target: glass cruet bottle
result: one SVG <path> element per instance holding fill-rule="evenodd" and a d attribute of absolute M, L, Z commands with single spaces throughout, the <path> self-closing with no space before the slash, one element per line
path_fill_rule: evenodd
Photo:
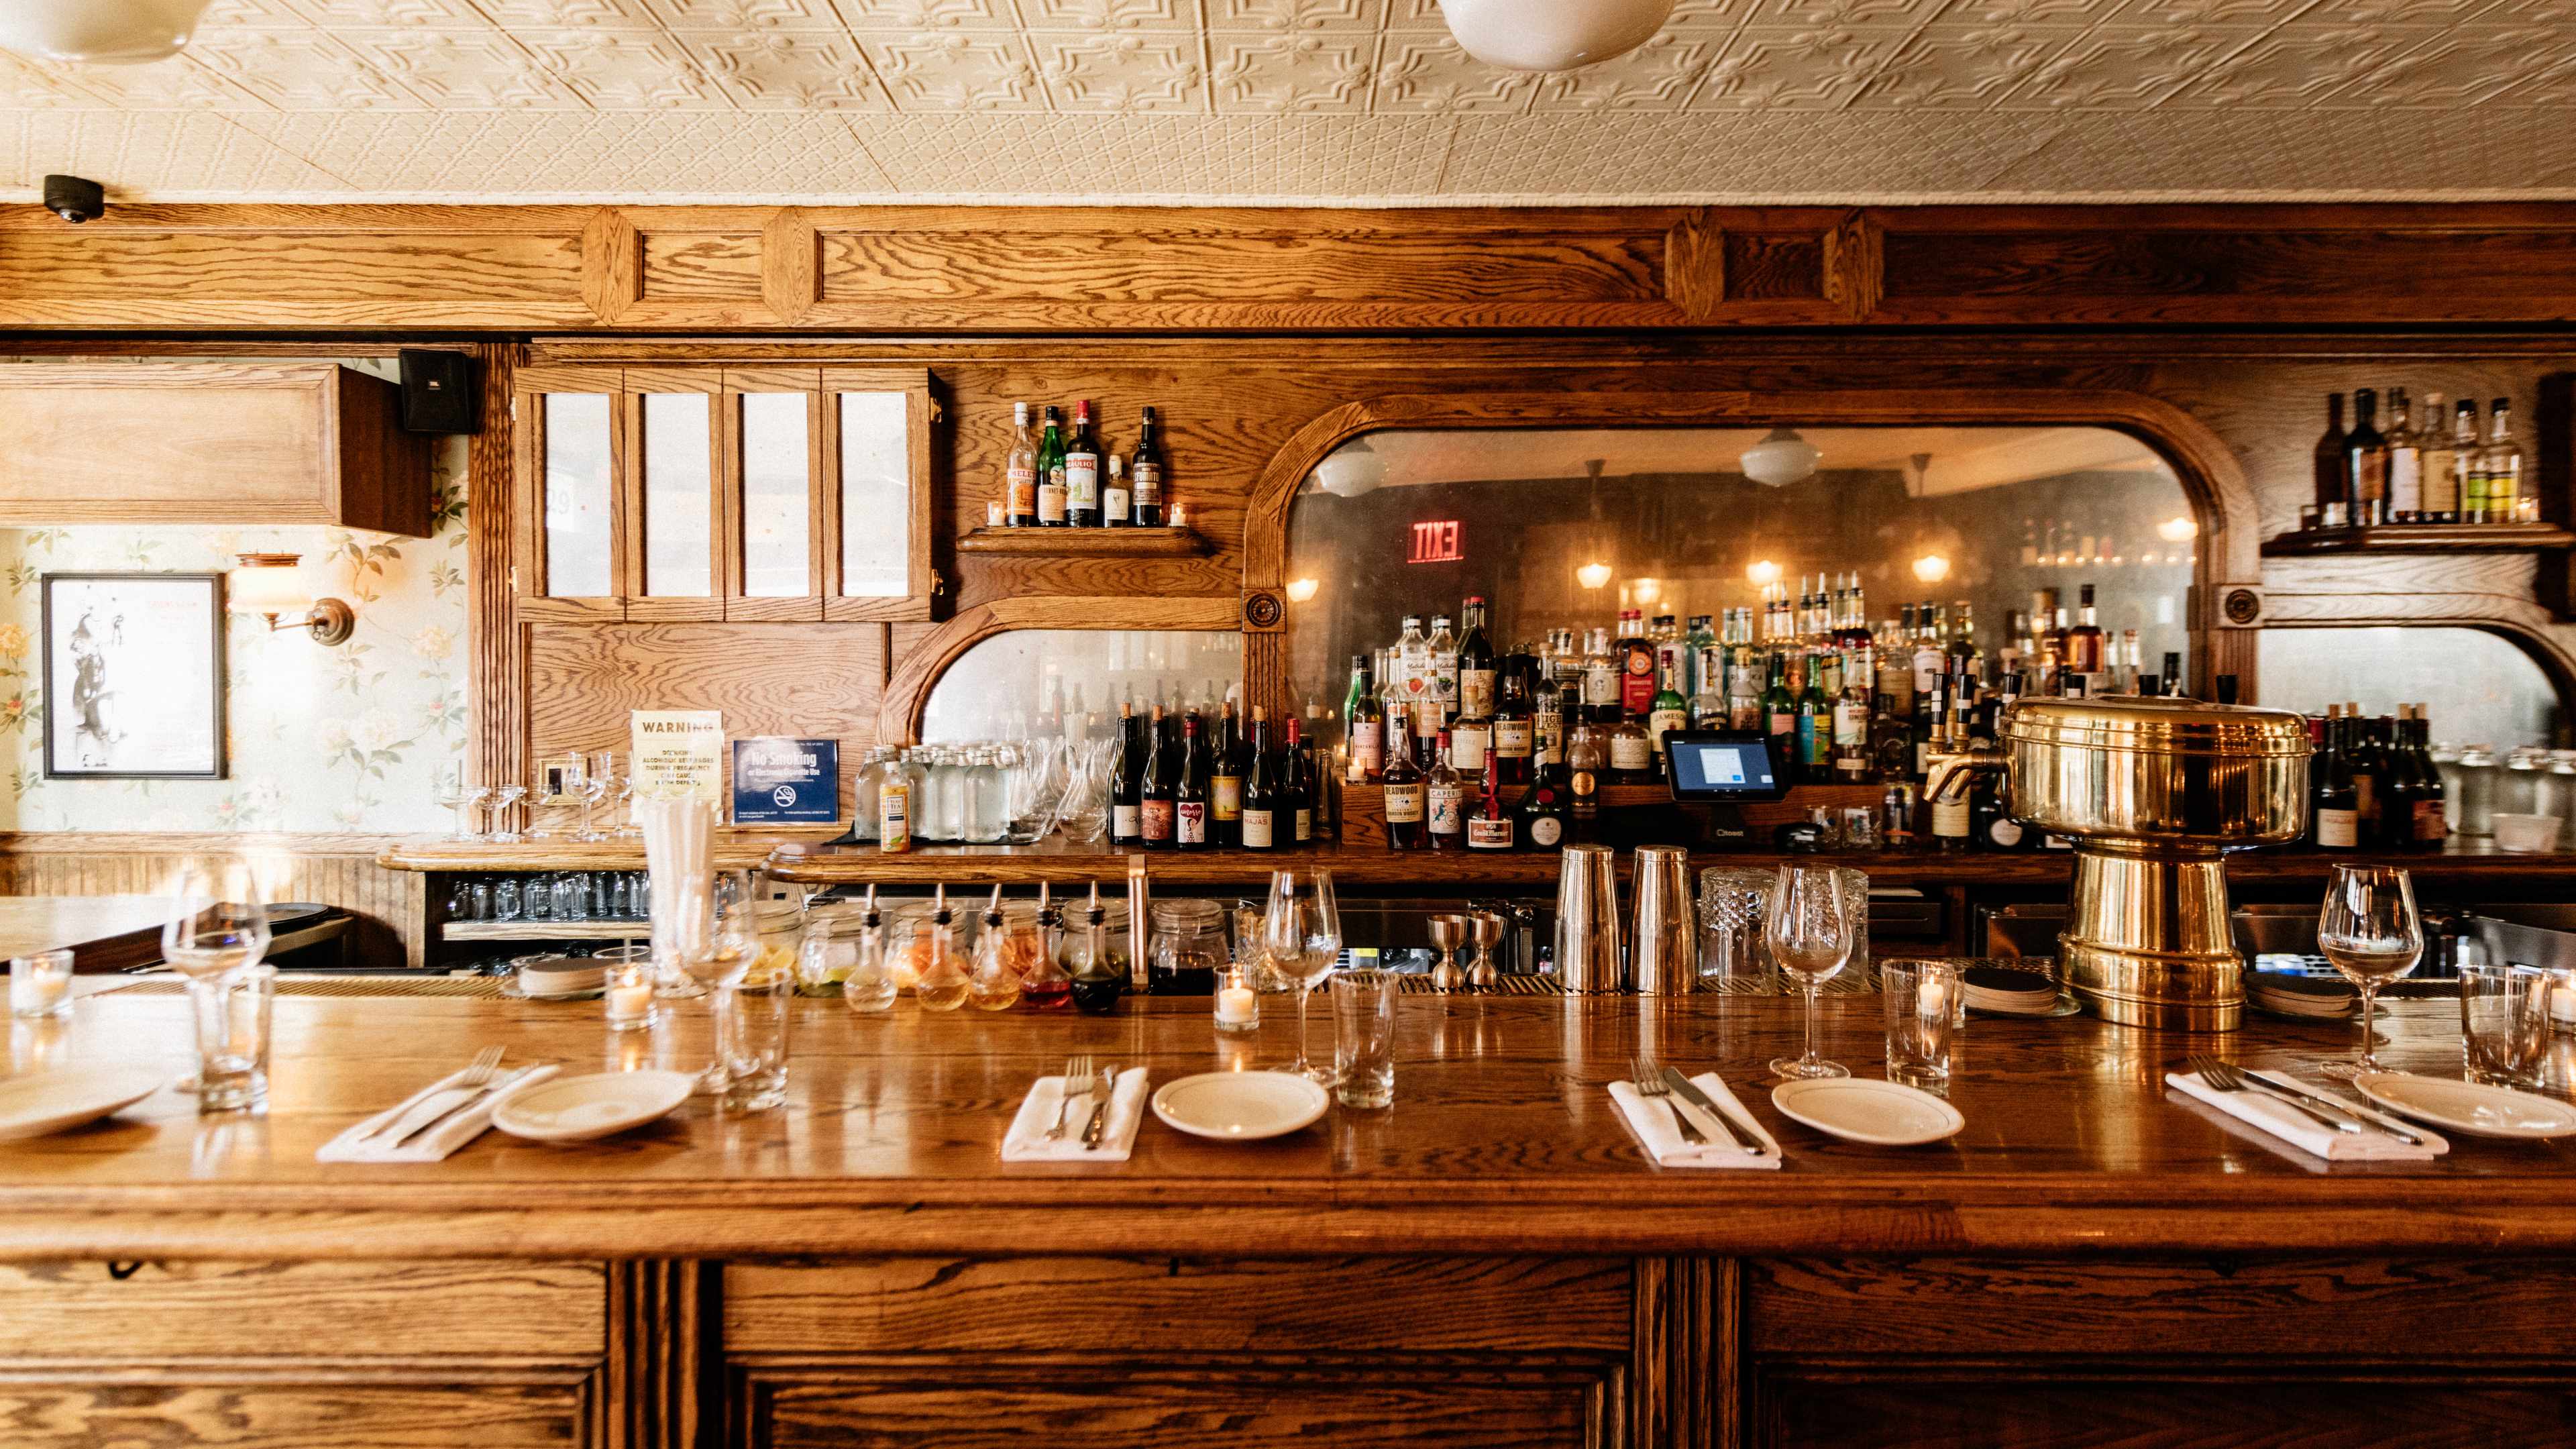
<path fill-rule="evenodd" d="M 953 915 L 944 898 L 944 882 L 935 888 L 934 911 L 929 921 L 919 923 L 912 948 L 917 970 L 914 991 L 917 1003 L 926 1011 L 955 1011 L 966 1003 L 969 984 L 967 972 L 958 964 L 953 948 Z"/>
<path fill-rule="evenodd" d="M 1024 987 L 1019 972 L 1011 966 L 1005 949 L 1006 925 L 1000 906 L 1001 886 L 997 883 L 982 919 L 982 927 L 974 953 L 974 965 L 967 982 L 967 1001 L 980 1010 L 1002 1012 L 1018 1004 Z"/>
<path fill-rule="evenodd" d="M 1042 882 L 1040 906 L 1037 923 L 1037 947 L 1022 980 L 1022 999 L 1033 1009 L 1046 1010 L 1062 1009 L 1071 1000 L 1071 979 L 1069 970 L 1058 961 L 1067 933 L 1062 930 L 1060 914 L 1050 901 L 1048 886 Z"/>
<path fill-rule="evenodd" d="M 893 966 L 884 949 L 884 924 L 876 899 L 876 886 L 871 882 L 861 914 L 856 958 L 843 984 L 842 999 L 853 1012 L 881 1012 L 890 1009 L 898 993 Z"/>
<path fill-rule="evenodd" d="M 1061 965 L 1070 982 L 1070 994 L 1076 1007 L 1087 1014 L 1105 1014 L 1115 1009 L 1128 984 L 1126 974 L 1121 971 L 1109 952 L 1104 909 L 1100 903 L 1097 882 L 1093 882 L 1083 930 L 1066 932 Z"/>

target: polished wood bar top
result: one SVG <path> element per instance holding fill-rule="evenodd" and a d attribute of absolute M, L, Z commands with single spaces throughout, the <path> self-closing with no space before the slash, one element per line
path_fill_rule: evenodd
<path fill-rule="evenodd" d="M 1077 1051 L 1150 1070 L 1157 1084 L 1192 1072 L 1285 1063 L 1296 1047 L 1293 1004 L 1270 997 L 1256 1038 L 1219 1041 L 1205 999 L 1142 1000 L 1109 1017 L 849 1012 L 835 1001 L 797 1002 L 789 1106 L 769 1113 L 721 1117 L 700 1097 L 660 1124 L 593 1145 L 546 1148 L 492 1132 L 438 1165 L 318 1165 L 313 1151 L 335 1133 L 497 1042 L 518 1062 L 695 1068 L 707 1058 L 706 1012 L 683 1004 L 653 1033 L 609 1038 L 596 1003 L 280 996 L 271 1102 L 266 1116 L 198 1117 L 192 1098 L 166 1091 L 103 1125 L 0 1146 L 0 1254 L 714 1256 L 887 1252 L 1860 1252 L 2472 1248 L 2576 1250 L 2576 1148 L 2461 1139 L 2439 1163 L 2327 1167 L 2167 1091 L 2160 1077 L 2194 1050 L 2305 1073 L 2353 1049 L 2351 1024 L 2265 1021 L 2236 1036 L 2193 1038 L 2118 1029 L 2092 1019 L 1970 1022 L 1951 1094 L 1968 1126 L 1948 1143 L 1904 1150 L 1842 1144 L 1787 1120 L 1770 1103 L 1762 1063 L 1796 1046 L 1797 1003 L 1776 998 L 1401 997 L 1395 1106 L 1375 1112 L 1335 1108 L 1318 1125 L 1273 1143 L 1223 1144 L 1189 1138 L 1149 1118 L 1127 1164 L 1002 1164 L 997 1144 L 1031 1081 Z M 1782 1171 L 1664 1170 L 1649 1164 L 1603 1090 L 1640 1051 L 1693 1070 L 1719 1069 L 1788 1150 Z M 17 1023 L 14 1066 L 140 1060 L 177 1072 L 189 1061 L 183 999 L 128 991 L 84 1000 L 67 1023 Z M 2458 1071 L 2457 1007 L 2445 1000 L 2392 1003 L 2388 1060 L 2427 1073 Z M 1875 996 L 1826 1000 L 1824 1050 L 1866 1076 L 1879 1075 L 1883 1032 Z M 1320 1003 L 1313 1038 L 1327 1054 L 1333 1028 Z"/>
<path fill-rule="evenodd" d="M 105 970 L 158 958 L 160 929 L 170 914 L 168 898 L 154 895 L 111 895 L 103 896 L 0 896 L 0 960 L 63 948 L 74 949 L 77 968 Z"/>

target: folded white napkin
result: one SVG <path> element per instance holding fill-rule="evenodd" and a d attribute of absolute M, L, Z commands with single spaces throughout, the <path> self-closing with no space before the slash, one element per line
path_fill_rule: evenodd
<path fill-rule="evenodd" d="M 463 1068 L 424 1087 L 402 1102 L 343 1131 L 316 1151 L 317 1162 L 407 1163 L 436 1162 L 449 1155 L 489 1128 L 496 1106 L 558 1073 L 559 1067 L 548 1065 L 531 1069 L 500 1091 L 484 1096 L 465 1111 L 451 1117 L 397 1149 L 389 1143 L 368 1140 L 372 1134 L 395 1123 L 405 1112 L 441 1090 L 461 1085 L 466 1074 Z"/>
<path fill-rule="evenodd" d="M 2429 1161 L 2448 1151 L 2449 1142 L 2422 1125 L 2402 1121 L 2404 1129 L 2423 1139 L 2424 1146 L 2410 1145 L 2380 1131 L 2343 1132 L 2329 1129 L 2280 1102 L 2257 1092 L 2222 1093 L 2206 1084 L 2197 1073 L 2168 1073 L 2164 1079 L 2169 1086 L 2223 1113 L 2293 1145 L 2309 1155 L 2331 1161 Z M 2383 1118 L 2382 1114 L 2346 1103 L 2345 1111 L 2366 1119 Z"/>
<path fill-rule="evenodd" d="M 1690 1079 L 1712 1100 L 1735 1109 L 1758 1129 L 1757 1144 L 1765 1150 L 1758 1156 L 1726 1143 L 1703 1144 L 1686 1141 L 1679 1125 L 1677 1101 L 1671 1097 L 1648 1099 L 1629 1080 L 1612 1081 L 1608 1090 L 1630 1130 L 1660 1166 L 1677 1167 L 1778 1169 L 1783 1165 L 1779 1143 L 1751 1117 L 1718 1074 L 1704 1072 Z M 1744 1131 L 1729 1112 L 1719 1114 L 1719 1119 L 1740 1141 Z"/>
<path fill-rule="evenodd" d="M 1142 1120 L 1148 1072 L 1141 1067 L 1120 1072 L 1113 1090 L 1101 1140 L 1096 1149 L 1086 1150 L 1080 1140 L 1090 1107 L 1082 1104 L 1067 1115 L 1065 1132 L 1053 1141 L 1044 1137 L 1066 1095 L 1067 1079 L 1060 1076 L 1043 1076 L 1035 1082 L 1003 1140 L 1001 1155 L 1005 1162 L 1036 1161 L 1123 1162 L 1130 1157 Z M 1078 1095 L 1082 1083 L 1072 1084 Z"/>

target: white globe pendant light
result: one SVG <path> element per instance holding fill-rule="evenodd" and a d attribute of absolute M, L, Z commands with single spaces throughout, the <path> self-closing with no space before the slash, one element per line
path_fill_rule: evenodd
<path fill-rule="evenodd" d="M 1782 487 L 1813 477 L 1822 454 L 1794 429 L 1777 426 L 1757 444 L 1745 450 L 1739 457 L 1739 467 L 1748 479 L 1763 486 Z"/>
<path fill-rule="evenodd" d="M 62 62 L 125 64 L 144 63 L 168 58 L 186 45 L 210 0 L 0 0 L 0 48 L 38 59 Z"/>
<path fill-rule="evenodd" d="M 1670 17 L 1674 0 L 1438 0 L 1452 34 L 1470 55 L 1489 64 L 1524 71 L 1564 71 L 1604 61 L 1633 49 L 1650 39 Z"/>

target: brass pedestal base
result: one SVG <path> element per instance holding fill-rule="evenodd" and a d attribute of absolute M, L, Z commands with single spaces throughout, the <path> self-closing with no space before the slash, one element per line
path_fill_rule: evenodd
<path fill-rule="evenodd" d="M 2129 1026 L 2204 1032 L 2233 1031 L 2241 1025 L 2244 1004 L 2243 961 L 2233 945 L 2223 867 L 2216 851 L 2126 855 L 2089 847 L 2078 850 L 2069 929 L 2058 938 L 2065 982 L 2106 1020 Z"/>

